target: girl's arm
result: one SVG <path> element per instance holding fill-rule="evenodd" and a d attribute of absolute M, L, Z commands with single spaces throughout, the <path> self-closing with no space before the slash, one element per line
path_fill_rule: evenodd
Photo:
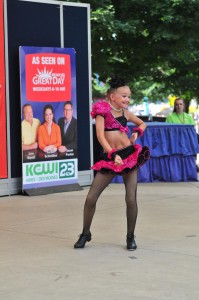
<path fill-rule="evenodd" d="M 97 115 L 95 119 L 96 123 L 96 132 L 97 138 L 102 147 L 104 151 L 104 152 L 108 152 L 112 150 L 111 146 L 109 144 L 106 139 L 104 135 L 104 117 L 100 115 Z"/>
<path fill-rule="evenodd" d="M 112 149 L 110 145 L 106 139 L 104 135 L 104 117 L 100 115 L 97 115 L 96 118 L 96 132 L 97 138 L 102 147 L 104 151 L 108 153 L 108 158 L 113 160 L 116 165 L 122 165 L 123 163 L 123 162 L 120 156 L 117 153 L 113 158 L 112 153 L 116 152 L 115 151 L 115 149 Z"/>
<path fill-rule="evenodd" d="M 133 123 L 140 129 L 142 130 L 137 132 L 136 131 L 131 134 L 130 139 L 131 143 L 133 144 L 136 140 L 142 131 L 143 132 L 145 130 L 147 125 L 138 117 L 136 116 L 132 113 L 128 111 L 126 112 L 125 113 L 125 114 L 127 118 L 127 120 Z M 136 128 L 134 129 L 136 130 Z"/>
<path fill-rule="evenodd" d="M 128 111 L 126 111 L 125 114 L 128 121 L 133 123 L 142 130 L 144 131 L 147 125 L 138 117 L 136 116 L 132 113 Z"/>

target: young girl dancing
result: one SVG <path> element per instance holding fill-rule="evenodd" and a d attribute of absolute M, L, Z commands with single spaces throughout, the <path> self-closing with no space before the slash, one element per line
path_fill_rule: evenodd
<path fill-rule="evenodd" d="M 128 250 L 135 250 L 137 247 L 134 234 L 137 216 L 137 202 L 136 198 L 137 186 L 137 169 L 149 159 L 150 155 L 148 147 L 135 144 L 136 139 L 140 136 L 142 136 L 146 126 L 146 124 L 127 109 L 130 102 L 131 92 L 129 87 L 123 79 L 113 78 L 109 81 L 110 87 L 107 93 L 107 101 L 99 101 L 93 104 L 91 115 L 96 120 L 96 130 L 97 138 L 103 149 L 103 153 L 97 162 L 93 165 L 92 169 L 97 171 L 87 196 L 84 207 L 83 229 L 82 233 L 79 237 L 78 241 L 74 244 L 74 248 L 84 248 L 85 244 L 91 240 L 91 234 L 90 229 L 92 221 L 96 208 L 96 204 L 99 197 L 103 191 L 111 182 L 115 175 L 122 175 L 125 187 L 126 214 L 127 218 L 127 232 L 126 241 Z M 129 139 L 127 134 L 128 132 L 127 122 L 132 122 L 137 126 L 133 130 Z"/>

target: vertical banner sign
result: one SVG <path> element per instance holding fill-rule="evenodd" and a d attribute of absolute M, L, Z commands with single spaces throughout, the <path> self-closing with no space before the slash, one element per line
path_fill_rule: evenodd
<path fill-rule="evenodd" d="M 20 58 L 20 73 L 21 95 L 21 122 L 23 178 L 23 190 L 28 189 L 64 185 L 77 183 L 78 179 L 77 138 L 77 115 L 76 92 L 76 75 L 75 50 L 71 48 L 30 47 L 25 46 L 21 46 L 19 50 Z"/>
<path fill-rule="evenodd" d="M 5 88 L 5 72 L 4 57 L 5 59 L 4 52 L 4 30 L 3 19 L 4 21 L 3 14 L 3 1 L 0 1 L 0 134 L 1 138 L 0 155 L 0 179 L 6 178 L 8 177 L 7 168 L 7 156 L 6 135 L 6 119 Z"/>

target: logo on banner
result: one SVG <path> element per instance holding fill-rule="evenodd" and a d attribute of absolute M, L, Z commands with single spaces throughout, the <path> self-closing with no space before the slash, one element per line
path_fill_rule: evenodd
<path fill-rule="evenodd" d="M 23 169 L 24 167 L 24 172 L 25 184 L 31 183 L 46 182 L 61 180 L 66 179 L 77 178 L 77 164 L 76 160 L 67 160 L 63 161 L 50 161 L 46 162 L 28 163 L 24 164 Z"/>
<path fill-rule="evenodd" d="M 28 101 L 58 102 L 62 101 L 71 100 L 71 66 L 70 55 L 65 54 L 49 53 L 44 53 L 40 54 L 36 53 L 37 54 L 26 54 L 26 96 Z"/>

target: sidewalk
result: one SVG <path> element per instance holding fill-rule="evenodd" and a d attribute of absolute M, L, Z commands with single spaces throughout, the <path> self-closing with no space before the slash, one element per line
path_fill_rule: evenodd
<path fill-rule="evenodd" d="M 139 211 L 136 230 L 136 241 L 139 248 L 131 253 L 125 249 L 126 223 L 124 195 L 124 184 L 111 184 L 100 197 L 92 227 L 92 241 L 86 244 L 85 249 L 73 249 L 73 245 L 82 229 L 82 217 L 83 207 L 88 188 L 87 186 L 81 191 L 68 192 L 32 197 L 18 195 L 0 198 L 0 264 L 1 268 L 0 283 L 0 299 L 5 300 L 131 300 L 199 300 L 198 282 L 199 274 L 199 182 L 188 183 L 138 183 L 138 205 Z"/>

